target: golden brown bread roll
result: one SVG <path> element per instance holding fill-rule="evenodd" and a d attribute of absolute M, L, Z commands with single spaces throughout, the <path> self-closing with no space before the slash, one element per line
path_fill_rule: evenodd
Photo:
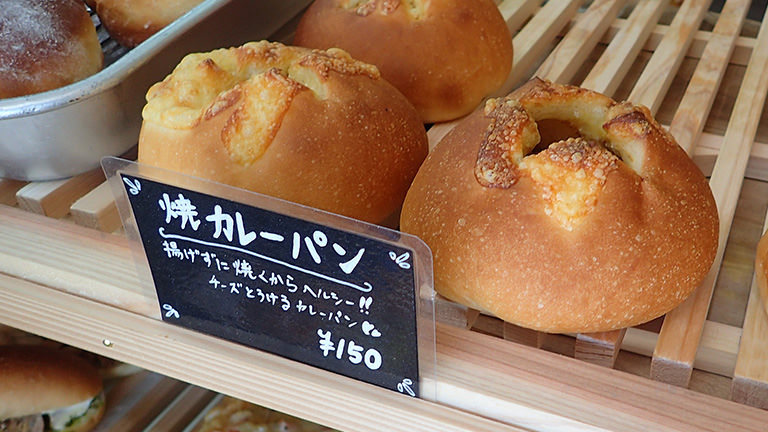
<path fill-rule="evenodd" d="M 139 142 L 139 161 L 145 163 L 202 177 L 370 222 L 378 223 L 399 209 L 408 187 L 427 151 L 426 133 L 414 109 L 400 93 L 380 77 L 375 67 L 352 59 L 342 50 L 317 51 L 261 41 L 234 48 L 186 56 L 167 79 L 148 90 Z"/>
<path fill-rule="evenodd" d="M 433 249 L 435 289 L 448 298 L 522 326 L 546 332 L 601 332 L 634 325 L 653 319 L 676 307 L 700 284 L 712 264 L 718 244 L 718 214 L 709 185 L 699 169 L 645 108 L 617 102 L 594 92 L 535 79 L 504 98 L 489 100 L 485 107 L 465 119 L 440 142 L 421 167 L 406 198 L 401 217 L 401 230 L 421 237 Z M 556 141 L 543 150 L 539 143 L 539 130 L 552 130 L 554 125 L 570 132 L 552 138 Z"/>
<path fill-rule="evenodd" d="M 0 98 L 14 97 L 38 93 L 67 85 L 96 73 L 102 68 L 103 56 L 93 23 L 82 2 L 78 0 L 53 0 L 44 2 L 37 0 L 4 0 L 0 8 Z"/>
<path fill-rule="evenodd" d="M 128 47 L 134 47 L 202 2 L 204 0 L 92 0 L 100 20 L 112 38 L 122 45 Z"/>
<path fill-rule="evenodd" d="M 400 90 L 414 105 L 426 123 L 450 120 L 468 114 L 486 97 L 503 84 L 511 70 L 513 53 L 510 31 L 493 0 L 315 0 L 299 23 L 294 41 L 296 45 L 318 48 L 340 47 L 355 58 L 375 65 L 381 70 L 382 76 Z"/>

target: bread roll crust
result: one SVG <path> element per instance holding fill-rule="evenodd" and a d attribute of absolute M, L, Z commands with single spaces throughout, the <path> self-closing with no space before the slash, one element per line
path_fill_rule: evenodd
<path fill-rule="evenodd" d="M 139 142 L 139 161 L 145 163 L 202 177 L 370 222 L 378 223 L 399 209 L 410 182 L 427 153 L 426 133 L 414 109 L 402 95 L 380 77 L 375 67 L 355 61 L 341 50 L 316 51 L 260 41 L 232 49 L 188 56 L 165 81 L 150 89 Z"/>
<path fill-rule="evenodd" d="M 38 0 L 6 0 L 0 9 L 0 89 L 0 98 L 15 97 L 38 93 L 67 85 L 96 73 L 102 68 L 103 56 L 94 25 L 82 2 L 78 0 L 58 0 L 42 2 Z"/>
<path fill-rule="evenodd" d="M 481 109 L 464 120 L 437 145 L 418 173 L 404 203 L 400 229 L 423 238 L 433 251 L 436 290 L 448 298 L 494 315 L 514 324 L 547 332 L 601 332 L 636 325 L 662 315 L 682 302 L 700 284 L 712 264 L 718 244 L 718 214 L 709 185 L 694 163 L 642 107 L 616 103 L 603 96 L 581 89 L 534 80 L 504 99 L 540 106 L 540 121 L 575 94 L 586 104 L 570 112 L 585 118 L 591 115 L 588 109 L 611 112 L 609 121 L 595 126 L 594 133 L 627 141 L 624 148 L 602 149 L 606 159 L 616 158 L 606 165 L 595 165 L 584 156 L 594 144 L 574 144 L 574 139 L 552 144 L 548 150 L 522 157 L 515 167 L 517 178 L 508 185 L 483 185 L 478 179 L 479 155 L 493 130 L 494 117 Z M 568 189 L 572 184 L 591 177 L 604 180 L 595 187 L 589 181 L 584 189 Z M 569 177 L 560 184 L 552 183 L 563 173 Z M 586 129 L 579 130 L 583 136 L 592 136 Z M 538 168 L 545 174 L 538 177 L 533 174 Z M 571 193 L 578 198 L 569 204 Z M 533 162 L 546 157 L 549 162 Z"/>
<path fill-rule="evenodd" d="M 112 38 L 122 45 L 128 47 L 134 47 L 202 2 L 204 0 L 93 0 L 97 14 Z"/>
<path fill-rule="evenodd" d="M 487 96 L 503 84 L 511 70 L 513 52 L 510 33 L 497 7 L 492 0 L 367 0 L 316 0 L 308 9 L 298 25 L 294 42 L 297 45 L 323 49 L 338 47 L 350 53 L 354 58 L 376 65 L 381 71 L 383 77 L 401 91 L 414 105 L 425 123 L 450 120 L 468 114 Z"/>
<path fill-rule="evenodd" d="M 96 370 L 88 362 L 65 351 L 42 346 L 20 345 L 0 346 L 0 375 L 2 382 L 0 389 L 0 419 L 25 416 L 64 408 L 90 399 L 102 392 L 102 382 Z"/>

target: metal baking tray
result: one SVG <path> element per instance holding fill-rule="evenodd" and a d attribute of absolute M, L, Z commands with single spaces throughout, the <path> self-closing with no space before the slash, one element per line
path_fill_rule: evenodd
<path fill-rule="evenodd" d="M 105 66 L 99 73 L 64 87 L 38 94 L 0 100 L 0 177 L 30 181 L 51 180 L 69 177 L 97 167 L 101 156 L 122 154 L 137 144 L 142 119 L 141 114 L 148 88 L 168 75 L 185 54 L 244 44 L 248 41 L 267 38 L 307 6 L 311 0 L 207 0 L 131 50 L 118 47 L 101 28 L 99 33 L 105 55 Z"/>

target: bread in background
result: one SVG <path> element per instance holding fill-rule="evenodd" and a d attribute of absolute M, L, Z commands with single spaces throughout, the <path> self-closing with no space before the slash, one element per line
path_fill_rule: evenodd
<path fill-rule="evenodd" d="M 332 432 L 333 430 L 317 424 L 230 397 L 223 397 L 205 416 L 200 424 L 196 427 L 194 432 Z"/>
<path fill-rule="evenodd" d="M 100 20 L 112 38 L 120 44 L 127 47 L 134 47 L 148 38 L 202 2 L 204 0 L 89 0 L 89 4 L 94 7 Z"/>
<path fill-rule="evenodd" d="M 447 121 L 466 115 L 476 108 L 484 97 L 489 96 L 503 84 L 511 71 L 513 56 L 512 37 L 496 4 L 490 0 L 317 0 L 308 9 L 299 23 L 294 41 L 296 45 L 325 49 L 333 47 L 344 49 L 355 58 L 375 65 L 381 70 L 382 76 L 400 90 L 414 105 L 425 123 Z"/>
<path fill-rule="evenodd" d="M 0 8 L 0 98 L 18 97 L 42 92 L 58 88 L 76 82 L 100 71 L 103 65 L 103 55 L 94 25 L 81 0 L 4 0 Z"/>

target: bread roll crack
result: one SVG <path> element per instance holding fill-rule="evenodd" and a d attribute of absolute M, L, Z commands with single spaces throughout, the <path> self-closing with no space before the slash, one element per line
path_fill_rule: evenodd
<path fill-rule="evenodd" d="M 218 50 L 202 54 L 192 54 L 186 57 L 166 79 L 150 88 L 143 113 L 145 120 L 156 122 L 175 129 L 192 129 L 204 120 L 210 120 L 219 115 L 228 116 L 221 134 L 221 139 L 233 160 L 245 166 L 250 165 L 264 153 L 274 138 L 295 96 L 302 91 L 311 90 L 318 99 L 328 98 L 327 83 L 331 72 L 349 75 L 363 75 L 377 80 L 381 77 L 375 66 L 353 60 L 347 53 L 339 49 L 324 51 L 299 50 L 264 41 L 247 44 L 239 48 Z"/>

